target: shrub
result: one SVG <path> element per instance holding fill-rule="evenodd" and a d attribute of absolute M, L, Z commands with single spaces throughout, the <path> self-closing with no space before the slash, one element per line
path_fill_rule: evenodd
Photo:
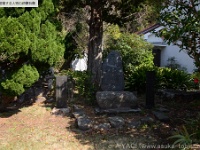
<path fill-rule="evenodd" d="M 191 88 L 195 89 L 199 89 L 199 86 L 200 82 L 199 84 L 200 80 L 200 73 L 198 72 L 194 72 L 191 76 Z"/>
<path fill-rule="evenodd" d="M 129 72 L 128 70 L 129 73 L 124 77 L 126 77 L 125 79 L 126 85 L 126 89 L 132 91 L 138 91 L 140 93 L 145 92 L 146 86 L 146 73 L 147 71 L 151 71 L 155 70 L 155 67 L 150 67 L 146 65 L 141 65 L 136 67 L 130 66 Z"/>
<path fill-rule="evenodd" d="M 193 135 L 194 134 L 189 134 L 185 126 L 183 126 L 183 129 L 179 131 L 174 135 L 168 138 L 169 139 L 178 139 L 172 144 L 175 145 L 185 145 L 185 146 L 184 150 L 188 148 L 192 145 L 192 141 L 191 138 Z"/>
<path fill-rule="evenodd" d="M 135 90 L 139 92 L 139 93 L 144 92 L 145 92 L 146 86 L 146 72 L 149 71 L 154 71 L 156 72 L 155 87 L 155 88 L 164 89 L 185 89 L 190 88 L 190 86 L 191 80 L 190 75 L 183 71 L 179 70 L 172 69 L 168 68 L 164 68 L 154 67 L 156 66 L 151 67 L 146 65 L 141 65 L 139 66 L 134 68 L 130 68 L 129 73 L 126 79 L 126 88 L 129 90 Z"/>
<path fill-rule="evenodd" d="M 158 68 L 157 71 L 157 76 L 156 74 L 158 84 L 158 88 L 167 89 L 178 89 L 185 90 L 189 88 L 190 86 L 191 80 L 189 79 L 191 79 L 189 74 L 182 70 L 173 69 L 169 68 Z"/>
<path fill-rule="evenodd" d="M 75 90 L 77 90 L 79 95 L 84 96 L 86 98 L 86 102 L 89 104 L 93 104 L 94 103 L 94 99 L 95 95 L 94 95 L 96 90 L 94 86 L 91 85 L 91 82 L 87 81 L 90 79 L 90 74 L 86 71 L 76 71 L 68 70 L 64 70 L 63 69 L 62 74 L 65 74 L 69 76 L 74 80 L 75 86 Z"/>
<path fill-rule="evenodd" d="M 135 34 L 125 33 L 121 33 L 117 27 L 113 25 L 113 28 L 108 28 L 110 29 L 107 34 L 109 34 L 108 37 L 109 37 L 105 43 L 106 43 L 104 51 L 104 57 L 106 57 L 109 52 L 113 50 L 117 51 L 122 55 L 122 59 L 124 72 L 125 81 L 126 85 L 125 84 L 126 89 L 132 90 L 136 90 L 143 89 L 144 87 L 144 79 L 145 73 L 144 73 L 146 69 L 148 70 L 152 68 L 154 66 L 153 61 L 153 57 L 152 50 L 153 46 L 149 43 L 147 42 L 141 37 Z M 136 71 L 137 73 L 134 72 Z M 134 86 L 137 85 L 136 87 Z"/>
<path fill-rule="evenodd" d="M 121 34 L 118 39 L 110 39 L 110 43 L 109 41 L 107 47 L 104 51 L 104 56 L 106 56 L 110 51 L 115 50 L 119 52 L 122 56 L 123 65 L 124 71 L 125 72 L 129 70 L 129 66 L 131 66 L 135 67 L 140 65 L 143 64 L 150 66 L 153 66 L 153 60 L 152 47 L 153 47 L 150 43 L 146 42 L 143 38 L 135 34 L 125 33 L 121 33 Z"/>
<path fill-rule="evenodd" d="M 196 142 L 200 140 L 200 113 L 197 113 L 195 118 L 193 118 L 186 120 L 185 121 L 186 124 L 185 125 L 190 133 L 193 133 L 194 136 L 193 137 L 194 140 L 196 140 Z"/>
<path fill-rule="evenodd" d="M 62 60 L 63 60 L 64 52 L 65 50 L 63 40 L 65 35 L 58 28 L 58 22 L 55 17 L 56 11 L 54 8 L 54 3 L 50 0 L 43 0 L 40 4 L 39 2 L 40 7 L 36 8 L 26 9 L 12 9 L 2 8 L 1 11 L 4 15 L 0 15 L 0 24 L 1 28 L 0 35 L 0 49 L 1 57 L 0 62 L 1 70 L 4 71 L 4 76 L 5 80 L 0 79 L 0 84 L 1 88 L 0 91 L 9 96 L 14 94 L 18 95 L 24 91 L 26 87 L 30 86 L 37 80 L 38 76 L 38 72 L 42 72 L 48 68 L 54 66 Z M 30 65 L 23 65 L 25 64 L 32 64 Z"/>
<path fill-rule="evenodd" d="M 34 66 L 28 65 L 23 65 L 23 67 L 18 70 L 14 73 L 12 75 L 9 79 L 7 79 L 1 83 L 1 88 L 4 94 L 11 96 L 11 95 L 13 96 L 22 94 L 25 90 L 25 89 L 29 87 L 39 79 L 39 74 L 37 70 Z"/>

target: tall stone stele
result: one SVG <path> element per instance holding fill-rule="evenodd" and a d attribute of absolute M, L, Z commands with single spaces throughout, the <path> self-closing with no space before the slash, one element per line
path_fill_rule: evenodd
<path fill-rule="evenodd" d="M 101 112 L 128 112 L 135 111 L 137 107 L 137 99 L 135 95 L 131 92 L 127 91 L 124 91 L 125 84 L 124 81 L 124 76 L 122 64 L 122 59 L 120 53 L 116 51 L 111 51 L 108 55 L 106 59 L 104 61 L 102 67 L 102 71 L 101 90 L 103 91 L 98 91 L 96 94 L 97 103 L 98 103 Z"/>

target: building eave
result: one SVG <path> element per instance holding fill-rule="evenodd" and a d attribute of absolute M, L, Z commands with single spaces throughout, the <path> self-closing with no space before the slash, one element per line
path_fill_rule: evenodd
<path fill-rule="evenodd" d="M 141 35 L 143 35 L 152 31 L 156 29 L 157 28 L 161 27 L 161 25 L 157 23 L 157 24 L 152 25 L 138 32 L 136 32 L 136 34 Z"/>
<path fill-rule="evenodd" d="M 169 45 L 165 42 L 149 42 L 152 44 L 156 47 L 165 47 Z"/>

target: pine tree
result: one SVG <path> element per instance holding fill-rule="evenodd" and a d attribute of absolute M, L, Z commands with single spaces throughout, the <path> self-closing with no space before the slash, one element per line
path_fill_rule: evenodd
<path fill-rule="evenodd" d="M 56 12 L 54 4 L 51 0 L 44 0 L 39 2 L 39 8 L 0 8 L 0 27 L 1 25 L 0 34 L 0 59 L 1 71 L 6 72 L 2 74 L 1 73 L 0 88 L 2 95 L 14 96 L 22 94 L 26 88 L 30 87 L 33 83 L 39 79 L 39 74 L 46 69 L 57 64 L 57 63 L 63 59 L 65 50 L 63 41 L 64 37 L 60 30 L 59 32 L 60 27 L 58 22 L 55 18 Z"/>

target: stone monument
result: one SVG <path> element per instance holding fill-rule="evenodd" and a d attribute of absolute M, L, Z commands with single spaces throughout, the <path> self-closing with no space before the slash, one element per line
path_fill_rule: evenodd
<path fill-rule="evenodd" d="M 95 109 L 97 113 L 108 113 L 129 112 L 135 112 L 139 111 L 136 97 L 133 93 L 128 91 L 124 91 L 124 87 L 125 85 L 124 80 L 124 76 L 122 64 L 122 59 L 120 53 L 116 51 L 111 51 L 103 63 L 102 67 L 102 71 L 101 90 L 103 91 L 99 91 L 96 93 L 96 97 L 99 108 Z"/>
<path fill-rule="evenodd" d="M 67 106 L 67 96 L 68 98 L 67 91 L 67 86 L 68 76 L 56 76 L 56 107 L 59 108 L 66 108 Z"/>
<path fill-rule="evenodd" d="M 115 51 L 111 51 L 105 60 L 102 67 L 102 76 L 101 89 L 104 91 L 123 91 L 124 89 L 124 77 L 122 64 L 122 60 L 119 52 Z"/>

